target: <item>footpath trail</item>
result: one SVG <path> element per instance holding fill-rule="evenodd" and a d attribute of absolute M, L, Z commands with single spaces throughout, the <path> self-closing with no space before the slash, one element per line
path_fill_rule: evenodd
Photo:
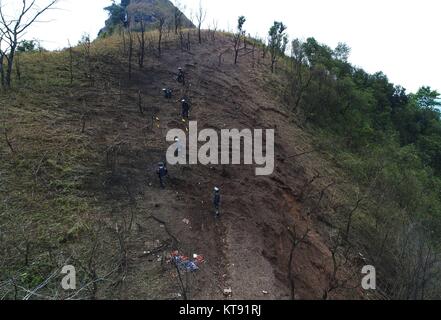
<path fill-rule="evenodd" d="M 172 216 L 171 228 L 178 230 L 183 218 L 191 220 L 192 231 L 184 230 L 178 233 L 181 238 L 206 256 L 207 261 L 193 297 L 215 299 L 222 298 L 222 289 L 231 287 L 234 299 L 291 299 L 291 287 L 288 267 L 292 244 L 288 228 L 301 233 L 311 228 L 307 243 L 300 246 L 294 257 L 296 273 L 294 277 L 297 284 L 296 295 L 302 298 L 318 298 L 326 284 L 326 275 L 330 270 L 330 254 L 322 235 L 317 231 L 313 219 L 301 215 L 302 207 L 295 197 L 304 178 L 296 175 L 298 168 L 291 162 L 276 161 L 275 173 L 268 177 L 257 177 L 254 173 L 255 166 L 235 166 L 221 167 L 189 166 L 176 175 L 176 185 L 170 185 L 169 189 L 183 194 L 184 202 L 180 216 Z M 186 70 L 190 89 L 186 93 L 177 83 L 173 84 L 176 99 L 187 93 L 192 102 L 191 120 L 198 121 L 199 131 L 205 128 L 222 129 L 276 129 L 276 155 L 279 160 L 309 148 L 306 136 L 290 122 L 286 109 L 277 103 L 264 81 L 266 66 L 259 65 L 253 68 L 252 55 L 241 58 L 238 65 L 234 65 L 231 57 L 225 54 L 219 67 L 219 54 L 231 45 L 227 39 L 222 38 L 212 45 L 194 46 L 191 54 L 166 55 L 160 64 L 166 68 L 159 80 L 155 72 L 155 84 L 145 90 L 156 92 L 164 85 L 170 85 L 171 75 L 180 66 Z M 165 131 L 178 127 L 179 103 L 161 107 L 160 117 L 167 125 Z M 222 218 L 216 222 L 212 217 L 211 196 L 214 185 L 222 188 Z"/>

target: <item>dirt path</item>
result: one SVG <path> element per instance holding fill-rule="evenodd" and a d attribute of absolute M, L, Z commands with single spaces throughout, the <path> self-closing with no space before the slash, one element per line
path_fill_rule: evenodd
<path fill-rule="evenodd" d="M 166 230 L 179 240 L 177 246 L 185 255 L 203 254 L 207 261 L 196 275 L 190 275 L 191 290 L 189 299 L 223 299 L 223 289 L 232 288 L 234 299 L 291 299 L 293 286 L 290 277 L 295 281 L 295 298 L 320 298 L 330 270 L 330 257 L 325 234 L 314 217 L 306 216 L 298 196 L 306 178 L 320 166 L 319 161 L 306 157 L 301 164 L 295 160 L 281 161 L 296 153 L 312 148 L 307 135 L 290 121 L 286 108 L 279 104 L 264 81 L 268 70 L 266 65 L 253 65 L 251 55 L 241 58 L 238 66 L 233 66 L 232 57 L 225 55 L 220 67 L 218 55 L 232 44 L 229 39 L 219 37 L 215 43 L 206 43 L 201 46 L 194 45 L 191 54 L 169 48 L 160 61 L 156 60 L 150 67 L 136 73 L 126 89 L 132 92 L 142 91 L 146 115 L 141 119 L 137 113 L 136 99 L 127 100 L 131 113 L 120 115 L 112 120 L 126 128 L 120 137 L 132 142 L 132 153 L 122 161 L 137 196 L 138 209 L 143 213 L 136 218 L 137 232 L 135 239 L 130 245 L 130 271 L 126 283 L 126 298 L 180 298 L 176 274 L 170 267 L 164 266 L 164 256 L 145 257 L 142 253 L 154 242 L 165 243 L 171 239 Z M 154 171 L 156 164 L 164 159 L 166 147 L 165 136 L 167 130 L 186 127 L 180 120 L 180 98 L 187 93 L 192 102 L 191 120 L 197 120 L 199 129 L 210 128 L 219 130 L 225 128 L 276 129 L 276 166 L 274 174 L 268 177 L 255 177 L 254 166 L 203 166 L 169 167 L 170 177 L 165 190 L 160 190 Z M 215 221 L 212 212 L 212 191 L 215 185 L 222 189 L 222 218 Z M 293 255 L 294 263 L 289 264 L 292 247 L 291 233 L 294 229 L 300 234 L 310 231 L 306 241 L 298 246 Z M 179 66 L 185 68 L 190 85 L 188 91 L 175 82 L 173 75 Z M 175 89 L 174 102 L 162 99 L 161 89 L 165 87 Z M 112 136 L 114 129 L 102 118 L 102 135 Z M 167 223 L 165 227 L 151 220 L 152 215 Z M 149 123 L 152 117 L 156 119 L 152 128 Z M 172 251 L 170 246 L 164 253 Z M 183 222 L 188 218 L 189 224 Z"/>
<path fill-rule="evenodd" d="M 214 237 L 215 241 L 208 241 L 211 245 L 208 250 L 221 250 L 221 254 L 216 258 L 223 259 L 219 272 L 224 274 L 218 285 L 233 289 L 233 299 L 289 299 L 285 274 L 277 274 L 275 266 L 280 258 L 290 253 L 281 248 L 273 258 L 275 248 L 267 245 L 281 246 L 277 240 L 268 242 L 269 239 L 286 237 L 285 223 L 278 188 L 265 178 L 257 178 L 253 173 L 254 168 L 236 167 L 227 167 L 228 178 L 224 178 L 218 174 L 210 175 L 203 172 L 206 168 L 201 168 L 201 176 L 209 178 L 204 184 L 208 196 L 214 185 L 221 186 L 223 194 L 223 215 L 220 222 L 204 221 L 205 228 L 213 231 L 213 223 L 216 223 Z M 219 67 L 217 63 L 217 49 L 208 53 L 203 48 L 196 51 L 193 57 L 194 61 L 185 62 L 192 85 L 191 96 L 196 107 L 191 120 L 197 120 L 200 128 L 260 128 L 259 124 L 264 124 L 261 107 L 274 108 L 271 101 L 264 99 L 258 84 L 248 80 L 260 76 L 246 67 L 228 65 Z M 203 231 L 204 240 L 211 234 Z M 220 298 L 219 294 L 213 296 L 209 298 Z M 216 168 L 214 172 L 221 170 Z"/>

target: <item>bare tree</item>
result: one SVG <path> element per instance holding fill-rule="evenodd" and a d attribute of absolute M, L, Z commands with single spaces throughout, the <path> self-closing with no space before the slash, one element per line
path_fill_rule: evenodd
<path fill-rule="evenodd" d="M 188 31 L 187 34 L 187 51 L 189 51 L 190 53 L 191 49 L 191 42 L 190 31 Z"/>
<path fill-rule="evenodd" d="M 138 32 L 137 35 L 138 43 L 139 47 L 138 58 L 139 56 L 138 64 L 141 69 L 144 67 L 145 54 L 146 40 L 146 34 L 145 36 L 146 30 L 146 26 L 145 22 L 143 18 L 141 18 L 140 25 L 140 35 Z"/>
<path fill-rule="evenodd" d="M 124 56 L 127 52 L 127 43 L 125 33 L 126 28 L 122 28 L 121 31 L 122 38 L 123 44 L 122 53 Z M 130 27 L 129 25 L 128 27 Z"/>
<path fill-rule="evenodd" d="M 365 197 L 362 197 L 358 191 L 356 196 L 357 198 L 354 206 L 352 209 L 351 208 L 347 214 L 347 219 L 344 237 L 344 240 L 348 241 L 352 224 L 353 218 L 355 214 L 358 210 L 365 199 Z"/>
<path fill-rule="evenodd" d="M 213 24 L 212 37 L 212 41 L 215 41 L 216 39 L 216 34 L 218 27 L 218 22 L 217 20 L 213 20 Z"/>
<path fill-rule="evenodd" d="M 290 228 L 288 228 L 290 239 L 292 243 L 292 247 L 291 249 L 288 267 L 288 279 L 290 283 L 291 289 L 291 299 L 295 301 L 295 292 L 296 288 L 295 285 L 295 281 L 293 272 L 294 268 L 293 266 L 294 260 L 294 254 L 296 249 L 300 244 L 308 242 L 307 241 L 307 239 L 310 232 L 310 231 L 309 227 L 302 236 L 297 233 L 296 226 L 294 226 L 293 230 Z"/>
<path fill-rule="evenodd" d="M 5 78 L 4 67 L 5 55 L 8 50 L 7 48 L 4 52 L 2 49 L 2 45 L 4 37 L 4 33 L 3 35 L 1 28 L 0 31 L 0 83 L 3 88 L 5 85 Z"/>
<path fill-rule="evenodd" d="M 174 24 L 175 34 L 178 35 L 178 31 L 181 29 L 182 25 L 182 21 L 183 13 L 181 9 L 181 5 L 179 1 L 175 1 L 174 18 Z"/>
<path fill-rule="evenodd" d="M 244 16 L 240 16 L 238 19 L 237 33 L 235 34 L 233 39 L 234 43 L 234 48 L 235 56 L 234 63 L 237 64 L 239 53 L 241 49 L 242 38 L 245 33 L 243 30 L 243 27 L 246 21 L 246 19 Z"/>
<path fill-rule="evenodd" d="M 132 68 L 133 50 L 133 33 L 129 26 L 128 31 L 129 36 L 128 53 L 128 65 L 129 79 L 131 79 L 132 75 Z"/>
<path fill-rule="evenodd" d="M 357 280 L 356 282 L 357 272 L 347 272 L 344 270 L 349 270 L 351 266 L 351 246 L 347 243 L 345 243 L 343 237 L 339 231 L 335 237 L 331 237 L 331 245 L 329 249 L 331 254 L 332 264 L 332 270 L 328 277 L 326 286 L 323 290 L 322 300 L 328 300 L 331 293 L 337 290 L 353 290 L 359 287 Z"/>
<path fill-rule="evenodd" d="M 182 6 L 180 1 L 179 0 L 175 0 L 174 3 L 175 7 L 174 14 L 174 24 L 175 34 L 179 36 L 179 42 L 181 50 L 181 51 L 185 51 L 186 47 L 189 45 L 185 43 L 183 28 L 183 16 L 184 18 L 183 10 L 185 10 L 185 6 Z"/>
<path fill-rule="evenodd" d="M 54 6 L 58 0 L 52 0 L 44 6 L 40 8 L 37 4 L 37 0 L 22 0 L 22 4 L 20 9 L 15 17 L 8 18 L 4 12 L 4 2 L 0 0 L 0 34 L 4 35 L 4 41 L 6 41 L 9 47 L 8 52 L 5 52 L 4 57 L 7 61 L 7 65 L 5 77 L 5 86 L 10 88 L 15 57 L 20 38 L 31 25 L 45 12 Z M 15 9 L 14 12 L 18 12 Z"/>
<path fill-rule="evenodd" d="M 69 56 L 69 65 L 70 83 L 72 86 L 73 82 L 73 49 L 71 44 L 69 40 L 68 39 L 69 50 L 68 48 Z"/>
<path fill-rule="evenodd" d="M 89 80 L 90 86 L 94 86 L 94 79 L 92 61 L 91 48 L 91 44 L 90 35 L 88 34 L 84 34 L 80 42 L 83 50 L 84 63 L 86 70 L 85 75 L 88 80 Z"/>
<path fill-rule="evenodd" d="M 201 31 L 202 25 L 204 22 L 205 21 L 207 12 L 204 9 L 202 5 L 202 1 L 200 1 L 198 11 L 196 14 L 197 25 L 198 31 L 198 38 L 199 44 L 202 44 L 202 40 Z"/>
<path fill-rule="evenodd" d="M 166 18 L 163 16 L 159 16 L 158 19 L 158 34 L 159 32 L 158 41 L 158 55 L 161 56 L 162 48 L 162 41 L 164 29 Z"/>

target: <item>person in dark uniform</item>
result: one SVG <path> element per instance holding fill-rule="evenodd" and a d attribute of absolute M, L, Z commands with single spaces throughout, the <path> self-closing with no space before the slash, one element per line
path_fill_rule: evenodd
<path fill-rule="evenodd" d="M 163 90 L 164 98 L 168 99 L 172 99 L 172 90 L 168 88 L 164 88 Z"/>
<path fill-rule="evenodd" d="M 215 187 L 214 192 L 213 203 L 215 211 L 215 217 L 218 218 L 220 217 L 220 200 L 221 202 L 220 189 L 217 187 Z"/>
<path fill-rule="evenodd" d="M 186 100 L 185 98 L 181 100 L 182 106 L 182 117 L 184 120 L 188 120 L 189 119 L 190 105 L 187 99 Z"/>
<path fill-rule="evenodd" d="M 158 165 L 157 173 L 159 178 L 161 188 L 164 189 L 165 187 L 164 181 L 166 176 L 167 176 L 168 172 L 166 165 L 162 162 L 161 161 Z"/>
<path fill-rule="evenodd" d="M 184 86 L 185 84 L 185 74 L 182 68 L 178 68 L 178 73 L 177 80 L 178 82 L 183 84 Z"/>

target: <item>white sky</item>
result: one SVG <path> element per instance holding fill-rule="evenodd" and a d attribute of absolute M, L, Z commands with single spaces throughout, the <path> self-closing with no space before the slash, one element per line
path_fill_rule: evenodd
<path fill-rule="evenodd" d="M 255 0 L 201 0 L 207 11 L 206 26 L 214 20 L 218 21 L 220 29 L 234 29 L 239 15 L 244 15 L 248 18 L 245 27 L 250 34 L 264 37 L 274 20 L 283 21 L 288 27 L 288 32 L 291 38 L 306 38 L 310 36 L 334 48 L 338 42 L 346 42 L 352 49 L 350 61 L 371 73 L 382 70 L 394 84 L 401 84 L 410 91 L 416 91 L 421 85 L 429 85 L 441 92 L 441 39 L 440 35 L 441 25 L 441 0 L 435 0 L 270 0 L 263 1 Z M 53 49 L 65 47 L 69 38 L 72 43 L 77 43 L 83 33 L 89 33 L 94 37 L 103 25 L 107 14 L 101 9 L 110 4 L 111 0 L 59 0 L 58 9 L 46 14 L 43 19 L 51 22 L 38 24 L 29 31 L 25 38 L 29 39 L 36 38 L 41 40 L 44 47 Z M 200 0 L 179 0 L 185 7 L 188 16 L 198 8 Z M 16 4 L 19 0 L 2 0 L 7 4 Z M 48 0 L 36 0 L 43 2 Z"/>

